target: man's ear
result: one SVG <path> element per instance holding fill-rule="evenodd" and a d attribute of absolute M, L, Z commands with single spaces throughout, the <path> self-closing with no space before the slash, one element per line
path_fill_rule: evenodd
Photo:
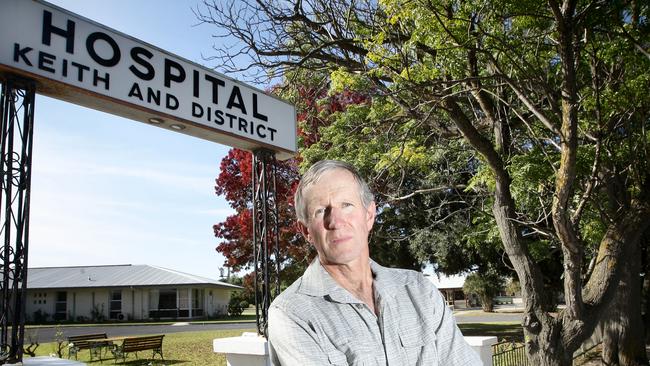
<path fill-rule="evenodd" d="M 367 230 L 370 231 L 371 230 L 374 224 L 376 216 L 376 205 L 374 201 L 371 201 L 371 202 L 366 209 L 367 221 L 366 220 Z"/>
<path fill-rule="evenodd" d="M 307 242 L 311 243 L 307 226 L 301 221 L 299 219 L 296 223 L 297 228 L 298 230 L 303 236 Z"/>

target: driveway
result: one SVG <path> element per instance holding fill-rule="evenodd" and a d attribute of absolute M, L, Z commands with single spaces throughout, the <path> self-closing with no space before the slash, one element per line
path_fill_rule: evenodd
<path fill-rule="evenodd" d="M 523 318 L 523 312 L 499 312 L 487 313 L 480 310 L 458 310 L 453 312 L 457 323 L 480 323 L 503 322 L 521 322 Z"/>

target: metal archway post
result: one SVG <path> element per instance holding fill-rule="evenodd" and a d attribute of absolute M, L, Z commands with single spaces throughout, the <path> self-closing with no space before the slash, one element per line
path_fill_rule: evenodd
<path fill-rule="evenodd" d="M 23 350 L 26 296 L 30 193 L 35 93 L 35 82 L 4 78 L 0 82 L 0 113 L 1 117 L 0 138 L 0 169 L 2 189 L 0 196 L 0 295 L 1 316 L 0 323 L 0 363 L 16 363 L 22 361 Z"/>
<path fill-rule="evenodd" d="M 279 222 L 277 206 L 276 181 L 276 166 L 275 154 L 271 151 L 262 149 L 253 151 L 252 180 L 253 205 L 252 209 L 253 225 L 253 247 L 255 278 L 254 286 L 255 290 L 256 316 L 258 334 L 267 337 L 268 321 L 268 311 L 272 298 L 278 295 L 280 291 L 279 274 L 279 232 Z"/>

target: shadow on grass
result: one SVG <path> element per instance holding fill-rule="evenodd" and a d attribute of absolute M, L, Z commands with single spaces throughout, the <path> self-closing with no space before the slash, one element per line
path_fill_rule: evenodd
<path fill-rule="evenodd" d="M 188 360 L 179 360 L 167 359 L 163 360 L 159 359 L 152 360 L 142 358 L 144 359 L 135 359 L 127 360 L 123 362 L 119 360 L 115 363 L 114 359 L 104 359 L 102 363 L 98 360 L 97 361 L 87 362 L 87 364 L 92 365 L 97 365 L 101 364 L 110 365 L 142 365 L 146 366 L 151 365 L 151 366 L 158 365 L 169 365 L 184 364 L 192 362 Z"/>
<path fill-rule="evenodd" d="M 523 342 L 524 338 L 521 324 L 486 323 L 464 323 L 458 325 L 464 336 L 496 336 L 499 342 L 506 341 Z"/>

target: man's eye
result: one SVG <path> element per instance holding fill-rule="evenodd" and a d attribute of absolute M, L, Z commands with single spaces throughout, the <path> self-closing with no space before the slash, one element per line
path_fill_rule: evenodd
<path fill-rule="evenodd" d="M 343 202 L 342 205 L 342 207 L 349 207 L 353 206 L 353 204 L 348 202 Z"/>
<path fill-rule="evenodd" d="M 325 209 L 323 208 L 319 208 L 314 211 L 314 216 L 321 216 L 325 211 Z"/>

